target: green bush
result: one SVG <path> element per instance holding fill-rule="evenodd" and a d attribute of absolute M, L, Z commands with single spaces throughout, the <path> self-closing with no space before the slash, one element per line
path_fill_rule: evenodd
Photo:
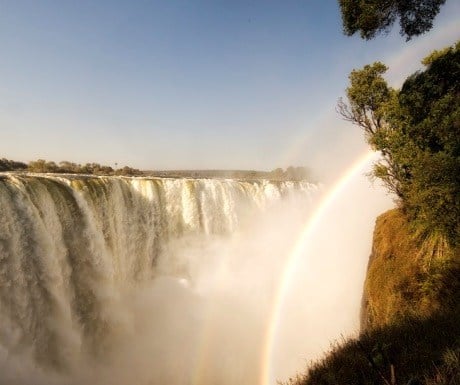
<path fill-rule="evenodd" d="M 383 180 L 388 189 L 398 197 L 400 206 L 419 227 L 428 233 L 433 232 L 442 232 L 453 246 L 460 241 L 460 42 L 453 46 L 434 52 L 423 61 L 427 68 L 408 77 L 400 90 L 395 90 L 388 86 L 383 78 L 386 66 L 378 62 L 350 73 L 350 85 L 347 90 L 348 105 L 340 100 L 338 108 L 343 117 L 363 128 L 367 139 L 372 148 L 381 152 L 383 159 L 374 167 L 374 176 Z"/>

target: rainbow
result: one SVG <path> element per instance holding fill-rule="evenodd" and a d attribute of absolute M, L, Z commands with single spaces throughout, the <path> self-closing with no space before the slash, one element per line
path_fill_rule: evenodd
<path fill-rule="evenodd" d="M 368 151 L 357 159 L 346 171 L 339 180 L 326 195 L 310 217 L 300 234 L 298 239 L 288 257 L 287 262 L 281 276 L 280 284 L 277 290 L 274 298 L 271 313 L 267 325 L 265 343 L 262 349 L 261 357 L 260 378 L 259 385 L 271 385 L 276 384 L 276 379 L 273 378 L 272 367 L 274 348 L 278 331 L 285 298 L 288 292 L 290 282 L 300 257 L 309 241 L 314 229 L 317 225 L 329 206 L 342 192 L 345 188 L 360 171 L 362 171 L 377 154 L 370 151 Z"/>
<path fill-rule="evenodd" d="M 358 173 L 364 169 L 378 154 L 367 150 L 345 171 L 334 186 L 327 193 L 305 225 L 288 257 L 273 303 L 269 319 L 267 323 L 265 342 L 262 348 L 259 381 L 259 385 L 272 385 L 277 383 L 272 372 L 272 365 L 276 339 L 281 319 L 284 303 L 290 283 L 299 259 L 303 254 L 306 246 L 309 242 L 313 231 L 329 207 Z M 456 19 L 428 35 L 419 39 L 403 51 L 386 58 L 390 68 L 390 76 L 397 87 L 403 80 L 394 74 L 406 73 L 409 67 L 411 72 L 418 68 L 411 68 L 414 63 L 419 63 L 422 58 L 429 54 L 430 50 L 453 44 L 458 38 L 458 23 Z M 304 145 L 311 134 L 309 133 L 302 135 L 295 141 L 295 148 L 291 150 L 289 154 L 297 153 Z"/>
<path fill-rule="evenodd" d="M 257 376 L 259 385 L 272 385 L 277 383 L 272 372 L 272 366 L 276 340 L 283 311 L 284 301 L 288 293 L 289 287 L 300 257 L 304 254 L 306 248 L 316 227 L 330 206 L 359 173 L 363 172 L 370 161 L 378 156 L 376 152 L 366 151 L 346 170 L 338 181 L 325 195 L 316 209 L 309 218 L 288 255 L 285 266 L 281 274 L 280 284 L 275 292 L 267 324 L 260 355 L 260 368 Z M 211 309 L 208 309 L 208 313 L 203 324 L 199 338 L 200 343 L 196 350 L 195 361 L 190 377 L 190 385 L 196 385 L 205 383 L 207 365 L 210 355 L 209 347 L 215 332 L 215 323 Z"/>
<path fill-rule="evenodd" d="M 401 86 L 405 78 L 411 73 L 422 68 L 421 61 L 423 58 L 430 54 L 431 51 L 453 45 L 459 39 L 458 32 L 458 20 L 454 19 L 447 23 L 440 28 L 435 28 L 431 33 L 423 35 L 419 38 L 411 42 L 408 47 L 396 53 L 385 60 L 389 68 L 389 74 L 392 85 L 398 88 Z M 452 12 L 460 11 L 457 3 L 457 9 Z"/>

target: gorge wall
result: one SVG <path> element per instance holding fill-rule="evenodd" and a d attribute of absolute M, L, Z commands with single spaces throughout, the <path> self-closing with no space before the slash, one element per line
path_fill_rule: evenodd
<path fill-rule="evenodd" d="M 364 285 L 361 310 L 361 332 L 358 336 L 332 346 L 331 351 L 321 359 L 312 363 L 304 374 L 291 381 L 288 385 L 323 385 L 356 384 L 370 385 L 381 384 L 419 384 L 427 385 L 460 383 L 460 253 L 458 248 L 448 244 L 445 238 L 439 234 L 427 234 L 420 231 L 414 222 L 409 220 L 400 209 L 393 209 L 378 216 L 374 229 L 372 249 Z"/>
<path fill-rule="evenodd" d="M 460 290 L 459 272 L 460 264 L 460 255 L 459 250 L 449 246 L 445 238 L 438 234 L 426 235 L 418 232 L 399 209 L 394 209 L 380 215 L 377 219 L 374 231 L 372 250 L 369 262 L 367 274 L 364 286 L 361 316 L 361 330 L 365 331 L 394 324 L 407 318 L 426 318 L 441 312 L 450 312 L 458 306 Z"/>

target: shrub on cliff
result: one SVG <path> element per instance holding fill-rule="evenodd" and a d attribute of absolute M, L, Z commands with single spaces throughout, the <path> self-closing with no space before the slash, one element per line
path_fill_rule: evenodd
<path fill-rule="evenodd" d="M 381 152 L 383 160 L 374 166 L 374 176 L 381 179 L 392 193 L 396 194 L 400 206 L 418 228 L 430 233 L 439 232 L 447 237 L 451 244 L 457 244 L 460 240 L 460 41 L 455 46 L 434 52 L 423 61 L 426 67 L 424 71 L 417 72 L 407 78 L 400 91 L 389 87 L 383 77 L 387 68 L 384 64 L 377 62 L 360 70 L 354 70 L 350 75 L 350 85 L 347 89 L 348 104 L 340 100 L 338 107 L 339 113 L 346 119 L 363 128 L 368 142 L 372 148 Z"/>

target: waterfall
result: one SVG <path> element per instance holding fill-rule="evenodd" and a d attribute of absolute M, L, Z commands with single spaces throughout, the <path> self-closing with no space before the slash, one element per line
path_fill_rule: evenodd
<path fill-rule="evenodd" d="M 0 348 L 11 354 L 23 351 L 30 351 L 34 361 L 41 367 L 64 372 L 76 364 L 82 355 L 102 359 L 128 321 L 125 312 L 115 311 L 122 290 L 157 280 L 165 272 L 187 280 L 187 269 L 158 263 L 173 252 L 173 243 L 192 238 L 209 239 L 232 236 L 256 213 L 266 210 L 273 204 L 294 195 L 299 195 L 304 199 L 311 195 L 314 186 L 306 182 L 247 181 L 224 179 L 195 179 L 107 177 L 5 173 L 0 176 Z"/>

